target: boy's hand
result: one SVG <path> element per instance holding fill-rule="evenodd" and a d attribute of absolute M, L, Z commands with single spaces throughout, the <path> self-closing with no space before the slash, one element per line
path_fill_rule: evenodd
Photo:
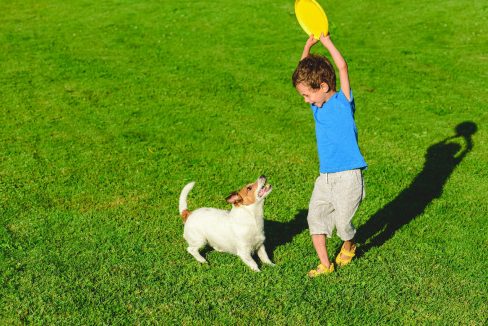
<path fill-rule="evenodd" d="M 322 44 L 326 45 L 325 44 L 331 41 L 330 36 L 330 35 L 328 32 L 327 35 L 324 35 L 322 32 L 319 38 L 319 39 L 322 43 Z"/>
<path fill-rule="evenodd" d="M 317 41 L 312 33 L 307 40 L 306 43 L 305 47 L 308 47 L 309 49 L 318 42 L 318 39 Z"/>
<path fill-rule="evenodd" d="M 301 60 L 305 58 L 310 54 L 310 50 L 312 46 L 316 44 L 319 41 L 315 39 L 313 34 L 311 34 L 309 38 L 308 38 L 304 47 L 303 54 L 302 52 Z"/>

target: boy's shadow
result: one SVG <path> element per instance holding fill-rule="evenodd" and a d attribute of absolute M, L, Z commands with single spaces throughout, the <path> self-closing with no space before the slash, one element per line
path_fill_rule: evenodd
<path fill-rule="evenodd" d="M 477 130 L 477 124 L 468 121 L 459 124 L 455 129 L 456 134 L 445 139 L 429 147 L 425 156 L 426 160 L 423 169 L 412 182 L 409 187 L 404 190 L 395 198 L 389 203 L 374 214 L 365 224 L 358 228 L 356 242 L 361 245 L 358 255 L 359 257 L 374 247 L 379 247 L 392 237 L 398 229 L 423 213 L 428 205 L 435 199 L 440 197 L 442 193 L 444 185 L 456 167 L 473 148 L 472 136 Z M 457 138 L 463 138 L 466 144 L 464 148 L 460 144 L 450 141 Z"/>

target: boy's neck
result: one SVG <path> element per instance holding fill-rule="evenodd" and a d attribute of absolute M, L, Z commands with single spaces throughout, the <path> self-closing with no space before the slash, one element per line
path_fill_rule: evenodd
<path fill-rule="evenodd" d="M 328 102 L 333 95 L 336 94 L 336 91 L 329 91 L 326 96 L 325 101 L 324 103 Z"/>

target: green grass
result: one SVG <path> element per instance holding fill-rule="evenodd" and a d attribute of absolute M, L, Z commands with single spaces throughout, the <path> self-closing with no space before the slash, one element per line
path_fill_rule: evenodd
<path fill-rule="evenodd" d="M 356 103 L 360 145 L 370 168 L 366 171 L 367 197 L 353 221 L 365 238 L 360 259 L 329 277 L 308 280 L 305 273 L 317 263 L 304 218 L 318 166 L 311 113 L 292 87 L 290 79 L 306 38 L 294 17 L 293 1 L 146 1 L 122 0 L 30 1 L 1 1 L 0 6 L 0 324 L 320 324 L 344 325 L 391 324 L 452 324 L 483 325 L 488 317 L 486 272 L 488 167 L 488 93 L 488 5 L 483 1 L 432 1 L 421 4 L 409 1 L 320 1 L 328 13 L 332 37 L 348 62 Z M 277 265 L 253 274 L 236 256 L 208 251 L 209 265 L 200 266 L 187 252 L 176 204 L 181 188 L 192 179 L 198 183 L 190 195 L 190 208 L 205 206 L 226 208 L 225 195 L 264 173 L 275 187 L 264 208 L 269 251 Z M 462 136 L 440 145 L 463 121 L 477 127 L 470 149 Z M 341 247 L 336 236 L 328 243 L 332 255 Z M 318 45 L 313 51 L 324 53 Z"/>

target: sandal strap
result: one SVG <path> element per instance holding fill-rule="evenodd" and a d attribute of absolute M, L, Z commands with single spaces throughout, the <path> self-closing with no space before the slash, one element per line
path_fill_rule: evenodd
<path fill-rule="evenodd" d="M 317 276 L 322 274 L 326 274 L 330 273 L 334 271 L 334 266 L 332 263 L 328 268 L 322 264 L 319 264 L 316 269 L 313 269 L 309 271 L 308 275 L 311 276 Z"/>
<path fill-rule="evenodd" d="M 338 257 L 336 259 L 336 263 L 341 264 L 345 263 L 349 263 L 352 259 L 352 256 L 347 256 L 349 257 L 345 259 L 341 257 L 340 256 L 339 254 Z"/>
<path fill-rule="evenodd" d="M 351 258 L 355 256 L 355 252 L 345 251 L 346 250 L 341 250 L 340 254 L 345 255 L 343 256 L 351 257 Z"/>
<path fill-rule="evenodd" d="M 341 249 L 340 253 L 344 255 L 344 256 L 351 257 L 351 258 L 355 256 L 356 246 L 353 246 L 351 250 L 350 251 L 346 250 L 343 246 Z"/>
<path fill-rule="evenodd" d="M 325 265 L 321 264 L 319 264 L 317 267 L 317 272 L 320 269 L 324 271 L 331 271 L 329 270 L 333 269 L 332 265 L 331 263 L 328 269 Z"/>
<path fill-rule="evenodd" d="M 310 271 L 309 271 L 308 275 L 311 276 L 316 276 L 320 273 L 316 272 L 318 271 L 314 269 Z"/>

